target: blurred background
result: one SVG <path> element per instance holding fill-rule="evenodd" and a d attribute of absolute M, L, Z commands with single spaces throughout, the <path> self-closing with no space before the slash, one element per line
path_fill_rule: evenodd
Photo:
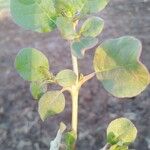
<path fill-rule="evenodd" d="M 66 107 L 64 112 L 58 116 L 52 117 L 43 122 L 40 119 L 37 110 L 37 102 L 34 101 L 29 91 L 29 83 L 22 80 L 15 70 L 13 65 L 14 63 L 15 57 L 21 48 L 30 47 L 36 48 L 42 51 L 46 55 L 48 56 L 52 71 L 56 73 L 62 69 L 71 68 L 70 52 L 68 43 L 62 39 L 57 31 L 50 33 L 40 34 L 25 30 L 16 25 L 11 19 L 9 11 L 9 0 L 0 0 L 0 150 L 48 150 L 50 141 L 56 134 L 60 121 L 64 121 L 70 128 L 71 112 L 70 94 L 66 93 Z M 130 147 L 139 150 L 150 150 L 150 86 L 140 95 L 131 99 L 119 99 L 110 95 L 105 91 L 100 83 L 94 78 L 85 85 L 81 90 L 79 102 L 79 139 L 77 145 L 77 150 L 97 150 L 105 144 L 106 140 L 106 129 L 109 122 L 118 117 L 126 117 L 132 120 L 138 129 L 138 136 L 135 143 Z M 150 0 L 111 0 L 107 8 L 99 14 L 105 21 L 105 28 L 99 37 L 99 41 L 101 42 L 106 39 L 110 38 L 114 38 L 125 35 L 132 35 L 141 40 L 143 44 L 143 50 L 141 60 L 148 68 L 150 71 Z M 79 61 L 80 65 L 80 68 L 84 74 L 90 73 L 93 71 L 92 64 L 94 49 L 86 54 L 85 59 Z"/>

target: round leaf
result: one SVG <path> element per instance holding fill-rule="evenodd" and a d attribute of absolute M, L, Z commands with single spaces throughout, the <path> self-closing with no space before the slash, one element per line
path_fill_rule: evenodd
<path fill-rule="evenodd" d="M 114 139 L 118 139 L 118 142 L 122 143 L 122 145 L 119 146 L 123 146 L 123 144 L 127 145 L 130 143 L 134 142 L 135 139 L 137 135 L 137 130 L 133 123 L 129 120 L 125 118 L 120 118 L 118 119 L 117 119 L 111 122 L 108 127 L 107 130 L 107 139 L 109 139 L 108 136 L 109 138 L 110 134 L 113 134 L 114 135 L 113 139 L 114 138 L 113 140 L 114 142 Z M 110 140 L 107 142 L 113 145 L 114 143 L 113 144 L 112 140 Z"/>
<path fill-rule="evenodd" d="M 65 105 L 65 98 L 63 94 L 64 93 L 62 93 L 59 91 L 50 91 L 46 93 L 41 97 L 41 99 L 39 101 L 38 111 L 40 115 L 40 116 L 43 121 L 50 116 L 54 116 L 53 115 L 61 113 L 64 109 Z"/>
<path fill-rule="evenodd" d="M 97 17 L 92 17 L 88 19 L 84 22 L 84 23 L 80 31 L 81 34 L 86 37 L 88 36 L 95 37 L 99 35 L 102 31 L 104 26 L 104 22 L 101 18 Z"/>
<path fill-rule="evenodd" d="M 15 62 L 15 66 L 18 72 L 23 79 L 30 81 L 36 81 L 44 78 L 44 75 L 42 70 L 44 69 L 45 70 L 49 70 L 49 64 L 47 59 L 44 54 L 39 51 L 35 49 L 29 48 L 25 48 L 20 51 L 16 57 Z"/>
<path fill-rule="evenodd" d="M 94 59 L 94 67 L 95 71 L 97 74 L 97 78 L 102 81 L 104 88 L 114 96 L 123 98 L 124 97 L 132 97 L 137 95 L 143 91 L 147 86 L 149 83 L 149 73 L 146 68 L 139 60 L 140 55 L 142 46 L 141 47 L 141 42 L 133 37 L 127 36 L 119 38 L 108 40 L 104 42 L 97 48 Z"/>
<path fill-rule="evenodd" d="M 59 72 L 56 76 L 56 79 L 58 83 L 59 84 L 64 87 L 69 87 L 75 85 L 77 78 L 76 74 L 71 70 L 67 69 L 65 70 L 63 70 Z"/>
<path fill-rule="evenodd" d="M 30 85 L 30 91 L 34 99 L 40 99 L 43 94 L 47 91 L 47 85 L 42 83 L 43 82 L 36 81 L 38 82 L 32 82 Z"/>
<path fill-rule="evenodd" d="M 40 32 L 49 32 L 55 29 L 56 27 L 55 21 L 57 16 L 56 12 L 55 11 L 53 1 L 49 0 L 11 0 L 11 6 L 10 4 L 11 12 L 12 16 L 15 22 L 19 25 L 27 29 L 28 29 Z"/>
<path fill-rule="evenodd" d="M 97 45 L 98 41 L 98 39 L 97 38 L 89 37 L 85 37 L 83 38 L 82 38 L 76 41 L 73 41 L 72 45 L 71 46 L 72 54 L 76 57 L 80 59 L 82 59 L 83 58 L 86 51 L 87 50 L 92 48 Z"/>

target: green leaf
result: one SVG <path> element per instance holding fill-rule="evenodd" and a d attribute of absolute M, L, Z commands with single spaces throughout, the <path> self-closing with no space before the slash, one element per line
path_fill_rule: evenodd
<path fill-rule="evenodd" d="M 17 24 L 27 29 L 34 30 L 32 31 L 45 32 L 49 32 L 55 29 L 56 28 L 56 24 L 55 23 L 57 15 L 55 11 L 53 1 L 49 0 L 11 0 L 10 9 L 11 7 L 11 13 L 14 20 Z"/>
<path fill-rule="evenodd" d="M 73 150 L 74 148 L 77 137 L 77 136 L 74 131 L 70 131 L 72 132 L 68 132 L 65 134 L 65 138 L 66 150 Z"/>
<path fill-rule="evenodd" d="M 104 26 L 104 22 L 103 19 L 102 19 L 98 17 L 92 17 L 88 19 L 84 22 L 84 23 L 80 31 L 81 35 L 86 36 L 84 37 L 90 36 L 91 37 L 95 37 L 99 35 L 102 31 Z"/>
<path fill-rule="evenodd" d="M 71 40 L 75 38 L 76 37 L 76 33 L 74 29 L 73 22 L 71 19 L 63 17 L 58 17 L 57 20 L 56 25 L 57 23 L 57 26 L 61 33 L 65 40 L 66 39 Z"/>
<path fill-rule="evenodd" d="M 66 130 L 66 125 L 64 123 L 60 123 L 60 127 L 54 140 L 52 142 L 51 140 L 50 146 L 50 150 L 59 150 L 61 145 L 61 141 L 63 132 Z"/>
<path fill-rule="evenodd" d="M 94 63 L 93 61 L 95 71 L 97 74 L 97 78 L 102 81 L 102 83 L 104 87 L 108 92 L 117 97 L 123 98 L 124 97 L 132 97 L 137 95 L 143 91 L 147 86 L 149 83 L 149 73 L 146 68 L 139 60 L 139 58 L 141 53 L 142 45 L 141 47 L 141 42 L 133 37 L 127 36 L 119 38 L 108 40 L 104 42 L 97 48 L 94 59 Z"/>
<path fill-rule="evenodd" d="M 72 51 L 72 54 L 76 57 L 80 59 L 82 59 L 83 58 L 86 51 L 87 50 L 92 48 L 97 45 L 98 41 L 98 39 L 97 38 L 89 37 L 86 37 L 82 38 L 73 42 L 71 47 Z"/>
<path fill-rule="evenodd" d="M 109 132 L 107 136 L 107 142 L 111 144 L 112 145 L 117 144 L 119 141 L 118 136 L 117 138 L 113 132 Z"/>
<path fill-rule="evenodd" d="M 56 76 L 56 80 L 58 83 L 59 84 L 64 87 L 70 87 L 74 85 L 75 85 L 77 78 L 76 74 L 71 70 L 67 69 L 65 70 L 63 70 L 59 72 Z"/>
<path fill-rule="evenodd" d="M 136 138 L 137 134 L 137 130 L 133 123 L 129 120 L 125 118 L 118 118 L 120 119 L 116 119 L 110 123 L 107 129 L 107 139 L 109 139 L 110 134 L 112 134 L 113 132 L 114 136 L 113 139 L 108 141 L 107 142 L 113 145 L 114 143 L 115 145 L 114 140 L 115 139 L 119 140 L 118 141 L 117 145 L 122 146 L 124 145 L 122 144 L 129 145 L 129 143 L 135 142 L 134 141 Z"/>
<path fill-rule="evenodd" d="M 61 94 L 61 91 L 50 91 L 46 93 L 41 97 L 41 99 L 39 101 L 38 111 L 40 115 L 40 116 L 43 121 L 50 116 L 54 116 L 53 115 L 61 113 L 64 109 L 65 105 L 65 98 L 62 92 Z"/>
<path fill-rule="evenodd" d="M 30 91 L 34 99 L 40 99 L 43 94 L 47 91 L 47 85 L 45 84 L 42 83 L 44 82 L 37 81 L 36 82 L 32 82 L 30 85 Z"/>
<path fill-rule="evenodd" d="M 112 146 L 111 146 L 109 150 L 128 150 L 128 146 L 118 146 L 117 144 Z"/>
<path fill-rule="evenodd" d="M 109 0 L 84 0 L 84 4 L 83 8 L 81 12 L 83 14 L 87 14 L 96 13 L 104 9 L 109 2 Z"/>
<path fill-rule="evenodd" d="M 29 81 L 35 81 L 45 78 L 45 76 L 43 72 L 43 70 L 47 70 L 48 72 L 49 68 L 49 64 L 47 59 L 45 55 L 39 51 L 35 49 L 31 48 L 25 48 L 20 51 L 16 57 L 15 61 L 15 65 L 16 69 L 22 78 Z"/>

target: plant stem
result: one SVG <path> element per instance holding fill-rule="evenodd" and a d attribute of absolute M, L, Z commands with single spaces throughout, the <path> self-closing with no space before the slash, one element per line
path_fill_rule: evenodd
<path fill-rule="evenodd" d="M 76 89 L 75 88 L 73 92 L 72 90 L 72 129 L 75 133 L 77 135 L 78 120 L 78 97 L 79 91 Z"/>
<path fill-rule="evenodd" d="M 78 62 L 76 57 L 72 55 L 72 59 L 73 71 L 76 73 L 77 77 L 77 83 L 78 81 L 79 72 L 78 67 Z"/>
<path fill-rule="evenodd" d="M 83 85 L 84 83 L 93 78 L 96 74 L 95 72 L 92 73 L 87 75 L 83 77 L 83 79 L 79 82 L 79 86 Z"/>
<path fill-rule="evenodd" d="M 72 129 L 75 133 L 77 135 L 78 120 L 78 93 L 79 95 L 78 81 L 79 75 L 78 62 L 76 57 L 72 55 L 72 60 L 73 70 L 76 74 L 77 76 L 77 80 L 76 85 L 73 86 L 71 91 L 72 101 Z"/>
<path fill-rule="evenodd" d="M 79 74 L 78 61 L 76 57 L 71 53 L 72 61 L 73 70 L 75 73 L 77 77 L 76 83 L 72 88 L 71 92 L 72 100 L 72 122 L 71 126 L 72 124 L 72 129 L 75 133 L 76 137 L 78 136 L 78 104 L 79 88 L 78 86 L 79 82 Z M 77 20 L 74 24 L 74 30 L 76 30 L 76 26 L 78 23 L 78 22 Z M 74 150 L 76 146 L 74 144 Z"/>

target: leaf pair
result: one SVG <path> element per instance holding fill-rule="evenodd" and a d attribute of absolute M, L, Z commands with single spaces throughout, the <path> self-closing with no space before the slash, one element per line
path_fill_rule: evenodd
<path fill-rule="evenodd" d="M 51 78 L 50 74 L 49 73 L 49 64 L 47 59 L 44 54 L 39 51 L 35 49 L 29 48 L 25 48 L 27 49 L 22 49 L 18 54 L 15 61 L 15 66 L 17 70 L 21 77 L 23 77 L 25 80 L 32 81 L 30 86 L 30 90 L 32 94 L 32 96 L 36 99 L 40 99 L 39 102 L 39 113 L 42 120 L 46 119 L 49 115 L 53 115 L 62 112 L 65 106 L 65 99 L 63 94 L 59 91 L 55 91 L 47 92 L 46 94 L 47 89 L 47 85 L 44 82 L 50 78 Z"/>
<path fill-rule="evenodd" d="M 20 51 L 17 55 L 15 61 L 15 67 L 20 76 L 25 80 L 30 81 L 31 81 L 30 89 L 32 94 L 35 99 L 45 91 L 46 91 L 47 87 L 47 82 L 55 82 L 55 80 L 53 75 L 50 71 L 49 73 L 49 64 L 48 60 L 44 54 L 38 50 L 31 48 L 25 48 L 21 50 Z"/>
<path fill-rule="evenodd" d="M 102 83 L 104 87 L 108 92 L 117 97 L 123 98 L 124 97 L 132 97 L 137 95 L 143 91 L 147 86 L 150 82 L 149 73 L 145 66 L 139 61 L 139 59 L 141 52 L 142 46 L 140 41 L 133 37 L 129 36 L 125 36 L 120 38 L 108 40 L 102 43 L 96 50 L 93 63 L 95 71 L 97 75 L 97 77 Z"/>
<path fill-rule="evenodd" d="M 75 22 L 70 18 L 62 17 L 58 17 L 56 22 L 57 26 L 61 33 L 64 38 L 68 40 L 72 40 L 82 37 L 80 36 L 85 37 L 93 37 L 93 38 L 99 35 L 101 32 L 104 26 L 104 22 L 101 18 L 97 17 L 91 17 L 85 21 L 78 34 L 75 29 L 76 23 L 77 22 Z"/>
<path fill-rule="evenodd" d="M 35 99 L 39 99 L 47 90 L 47 85 L 45 82 L 45 81 L 50 79 L 51 78 L 51 74 L 49 72 L 49 64 L 48 60 L 44 54 L 37 50 L 32 48 L 25 48 L 20 51 L 16 57 L 15 61 L 15 65 L 16 69 L 20 75 L 24 80 L 31 81 L 30 88 L 31 93 L 32 95 Z"/>
<path fill-rule="evenodd" d="M 18 54 L 15 61 L 15 65 L 16 69 L 22 78 L 23 78 L 28 81 L 31 81 L 30 89 L 32 96 L 36 99 L 40 99 L 38 103 L 39 106 L 38 109 L 40 116 L 43 121 L 48 117 L 62 112 L 64 110 L 65 104 L 65 99 L 63 93 L 60 91 L 51 91 L 47 92 L 47 82 L 55 82 L 65 88 L 71 87 L 76 84 L 77 77 L 75 73 L 71 70 L 67 69 L 59 72 L 53 80 L 53 74 L 49 72 L 49 64 L 47 59 L 44 54 L 39 51 L 35 49 L 29 48 L 25 48 L 27 49 L 22 49 Z"/>
<path fill-rule="evenodd" d="M 110 123 L 107 129 L 107 140 L 108 144 L 112 145 L 111 146 L 110 150 L 128 150 L 128 145 L 132 143 L 136 138 L 137 134 L 137 130 L 133 123 L 129 120 L 125 118 L 120 118 L 116 119 Z"/>
<path fill-rule="evenodd" d="M 64 109 L 65 105 L 65 98 L 62 92 L 63 91 L 51 91 L 46 93 L 40 98 L 39 102 L 39 106 L 38 110 L 41 118 L 43 121 L 50 116 L 61 113 Z M 77 77 L 75 73 L 71 70 L 67 69 L 61 71 L 56 75 L 55 79 L 58 84 L 64 88 L 68 88 L 71 87 L 76 84 Z"/>
<path fill-rule="evenodd" d="M 91 13 L 94 13 L 100 11 L 105 8 L 108 2 L 108 0 L 92 0 L 94 1 L 88 0 L 78 0 L 74 1 L 70 0 L 11 0 L 11 6 L 10 4 L 11 9 L 11 13 L 14 20 L 17 24 L 27 29 L 40 32 L 49 32 L 53 30 L 57 27 L 56 25 L 56 21 L 58 17 L 73 18 L 79 17 L 77 18 L 79 18 Z"/>
<path fill-rule="evenodd" d="M 27 29 L 40 32 L 49 32 L 57 28 L 59 29 L 63 37 L 68 40 L 73 40 L 72 47 L 72 52 L 75 56 L 79 58 L 83 58 L 85 51 L 93 47 L 98 43 L 98 39 L 94 38 L 102 31 L 104 25 L 103 20 L 97 17 L 92 17 L 87 20 L 86 20 L 78 34 L 75 30 L 74 27 L 75 20 L 73 18 L 79 15 L 83 17 L 84 15 L 97 12 L 101 10 L 107 5 L 108 1 L 109 0 L 100 0 L 102 1 L 95 0 L 91 2 L 90 0 L 79 0 L 75 1 L 57 0 L 52 1 L 48 0 L 33 0 L 29 1 L 23 0 L 12 0 L 11 3 L 11 13 L 13 18 L 16 23 L 22 26 Z"/>
<path fill-rule="evenodd" d="M 98 41 L 99 40 L 95 37 L 98 36 L 102 31 L 104 26 L 104 22 L 101 18 L 97 17 L 92 17 L 88 19 L 83 23 L 83 24 L 79 32 L 79 38 L 75 39 L 72 43 L 71 50 L 72 48 L 72 54 L 78 58 L 80 58 L 80 59 L 84 57 L 85 51 L 92 48 L 97 45 Z"/>

